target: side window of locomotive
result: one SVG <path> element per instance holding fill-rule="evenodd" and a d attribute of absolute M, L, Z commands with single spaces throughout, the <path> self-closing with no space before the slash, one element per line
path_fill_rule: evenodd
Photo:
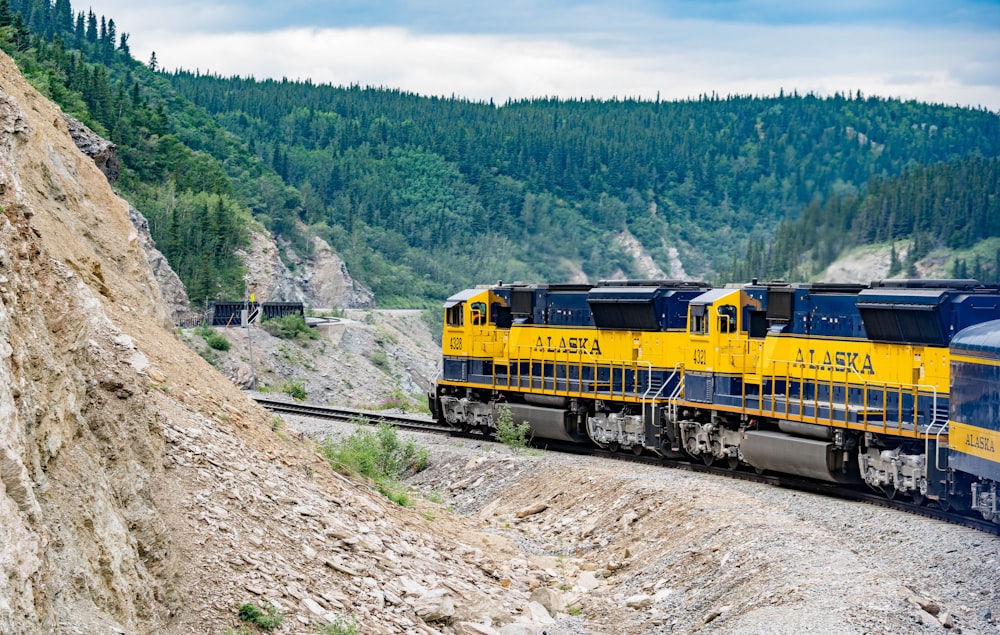
<path fill-rule="evenodd" d="M 474 325 L 482 325 L 486 323 L 486 304 L 483 302 L 475 302 L 470 305 L 472 317 L 472 321 Z"/>
<path fill-rule="evenodd" d="M 448 326 L 456 327 L 460 327 L 464 325 L 464 310 L 465 304 L 462 302 L 448 308 L 447 311 L 446 319 Z"/>
<path fill-rule="evenodd" d="M 690 332 L 693 334 L 699 334 L 701 335 L 708 334 L 708 314 L 705 305 L 697 305 L 695 306 L 691 306 L 691 321 Z"/>
<path fill-rule="evenodd" d="M 498 328 L 503 329 L 511 328 L 512 320 L 511 308 L 502 306 L 498 301 L 491 304 L 491 312 L 490 319 Z"/>
<path fill-rule="evenodd" d="M 718 308 L 719 333 L 731 333 L 736 331 L 736 307 L 731 305 L 725 305 Z"/>

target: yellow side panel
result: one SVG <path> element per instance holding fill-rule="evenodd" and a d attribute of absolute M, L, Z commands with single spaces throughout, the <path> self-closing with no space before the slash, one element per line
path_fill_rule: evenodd
<path fill-rule="evenodd" d="M 934 390 L 940 395 L 948 395 L 950 372 L 948 349 L 897 344 L 876 343 L 867 341 L 810 338 L 780 336 L 767 338 L 763 353 L 763 373 L 770 375 L 826 379 L 841 383 L 867 383 L 894 386 L 918 386 L 925 390 Z"/>
<path fill-rule="evenodd" d="M 949 425 L 949 443 L 953 450 L 995 462 L 1000 462 L 1000 432 L 989 430 L 952 421 Z"/>

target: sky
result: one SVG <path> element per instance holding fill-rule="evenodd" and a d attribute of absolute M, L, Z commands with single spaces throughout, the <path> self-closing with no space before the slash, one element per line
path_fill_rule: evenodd
<path fill-rule="evenodd" d="M 456 97 L 497 103 L 534 97 L 680 99 L 711 95 L 749 95 L 857 93 L 1000 111 L 1000 0 L 593 0 L 588 2 L 573 0 L 247 0 L 91 0 L 94 13 L 114 19 L 118 33 L 127 32 L 133 56 L 147 62 L 154 51 L 161 68 L 264 78 L 310 79 L 316 83 L 386 87 L 429 96 Z"/>

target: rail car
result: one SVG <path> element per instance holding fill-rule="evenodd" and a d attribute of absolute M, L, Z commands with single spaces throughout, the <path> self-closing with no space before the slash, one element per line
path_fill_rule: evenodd
<path fill-rule="evenodd" d="M 985 519 L 1000 523 L 1000 501 L 997 494 L 1000 489 L 1000 321 L 991 321 L 968 328 L 957 334 L 951 342 L 952 386 L 949 432 L 948 464 L 956 474 L 958 492 L 969 493 L 968 507 L 981 513 Z"/>
<path fill-rule="evenodd" d="M 607 281 L 594 285 L 498 285 L 461 291 L 445 304 L 442 371 L 429 402 L 437 418 L 456 427 L 488 431 L 495 426 L 497 407 L 508 407 L 515 421 L 528 421 L 535 437 L 599 445 L 605 448 L 674 457 L 685 455 L 709 464 L 720 460 L 733 469 L 743 466 L 842 483 L 865 483 L 891 497 L 900 494 L 967 508 L 996 510 L 996 474 L 982 472 L 983 462 L 996 467 L 996 458 L 949 446 L 949 425 L 974 427 L 976 441 L 995 448 L 997 424 L 970 418 L 978 406 L 961 390 L 963 420 L 948 422 L 953 375 L 1000 373 L 1000 364 L 978 349 L 991 320 L 1000 320 L 1000 291 L 972 280 L 887 280 L 864 285 L 767 283 L 713 288 L 705 284 L 674 281 Z"/>

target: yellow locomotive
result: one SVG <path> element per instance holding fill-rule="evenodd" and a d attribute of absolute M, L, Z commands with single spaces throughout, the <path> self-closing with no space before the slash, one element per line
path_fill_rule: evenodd
<path fill-rule="evenodd" d="M 721 288 L 680 281 L 613 281 L 590 285 L 497 285 L 463 291 L 446 301 L 443 337 L 443 367 L 430 405 L 439 419 L 464 430 L 493 428 L 498 405 L 509 407 L 515 421 L 528 421 L 535 437 L 669 456 L 687 455 L 708 463 L 717 461 L 838 482 L 863 482 L 892 496 L 899 492 L 921 499 L 947 500 L 961 495 L 947 466 L 950 341 L 959 330 L 1000 316 L 1000 293 L 970 280 L 900 280 L 865 285 L 758 283 Z"/>

